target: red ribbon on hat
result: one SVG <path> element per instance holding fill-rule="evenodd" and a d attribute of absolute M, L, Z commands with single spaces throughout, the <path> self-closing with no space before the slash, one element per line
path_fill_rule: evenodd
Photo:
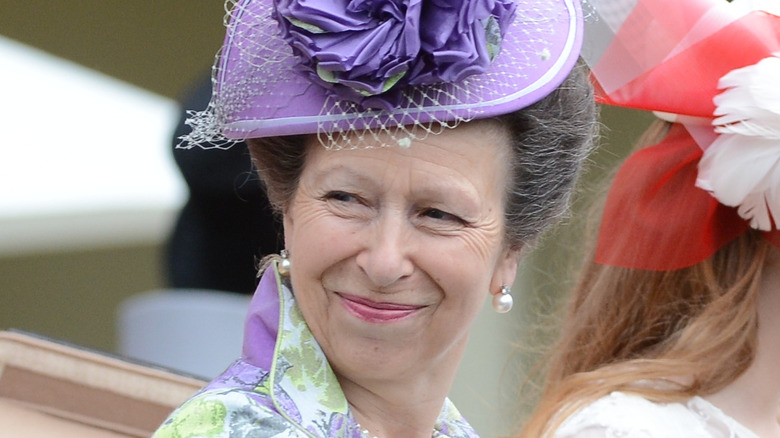
<path fill-rule="evenodd" d="M 719 93 L 718 80 L 732 70 L 754 64 L 780 50 L 780 17 L 760 11 L 744 13 L 722 0 L 639 0 L 617 30 L 613 39 L 598 60 L 590 60 L 595 84 L 601 103 L 671 113 L 683 116 L 714 118 L 715 105 L 712 99 Z M 660 143 L 634 153 L 620 168 L 609 192 L 597 244 L 596 263 L 650 270 L 673 270 L 693 265 L 711 256 L 724 245 L 750 229 L 749 224 L 738 215 L 736 208 L 723 205 L 708 192 L 696 187 L 697 167 L 703 153 L 716 136 L 693 136 L 694 128 L 676 122 Z M 769 241 L 780 248 L 780 230 L 763 233 Z M 597 13 L 601 13 L 598 0 L 593 0 Z"/>
<path fill-rule="evenodd" d="M 702 151 L 682 124 L 674 124 L 662 143 L 645 148 L 630 156 L 618 171 L 609 191 L 599 234 L 595 262 L 603 264 L 649 270 L 671 270 L 689 266 L 707 258 L 722 246 L 749 229 L 748 223 L 738 216 L 735 209 L 721 204 L 707 192 L 696 187 L 697 167 Z"/>

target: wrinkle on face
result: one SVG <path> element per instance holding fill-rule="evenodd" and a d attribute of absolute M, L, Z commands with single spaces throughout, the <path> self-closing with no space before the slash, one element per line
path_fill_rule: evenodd
<path fill-rule="evenodd" d="M 446 358 L 456 365 L 469 329 L 489 292 L 506 283 L 503 203 L 508 171 L 509 140 L 504 129 L 491 122 L 468 123 L 415 142 L 408 148 L 367 148 L 352 150 L 324 150 L 313 139 L 300 182 L 285 218 L 285 240 L 293 262 L 292 283 L 304 317 L 338 374 L 352 375 L 371 368 L 371 380 L 395 373 L 414 374 L 417 367 L 434 367 Z M 339 296 L 347 294 L 379 302 L 421 306 L 414 316 L 398 324 L 370 325 L 344 313 Z"/>

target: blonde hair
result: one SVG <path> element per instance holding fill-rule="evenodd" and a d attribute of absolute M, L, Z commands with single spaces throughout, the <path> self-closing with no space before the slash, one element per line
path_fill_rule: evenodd
<path fill-rule="evenodd" d="M 758 321 L 757 302 L 761 275 L 768 253 L 769 244 L 757 232 L 749 231 L 724 247 L 711 257 L 691 267 L 672 271 L 657 272 L 601 265 L 589 261 L 583 268 L 579 282 L 573 291 L 558 341 L 547 356 L 548 370 L 539 404 L 520 433 L 520 437 L 540 437 L 555 431 L 562 421 L 585 404 L 613 391 L 631 392 L 658 402 L 680 401 L 691 397 L 715 392 L 732 382 L 748 368 L 755 354 Z M 646 143 L 662 132 L 656 124 Z"/>

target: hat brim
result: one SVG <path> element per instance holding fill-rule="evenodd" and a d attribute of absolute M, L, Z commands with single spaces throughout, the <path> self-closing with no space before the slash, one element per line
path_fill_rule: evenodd
<path fill-rule="evenodd" d="M 223 135 L 231 140 L 335 131 L 342 131 L 421 123 L 440 123 L 491 117 L 519 110 L 540 100 L 557 87 L 571 71 L 579 56 L 582 44 L 583 23 L 582 12 L 578 0 L 529 0 L 519 2 L 516 15 L 502 42 L 500 53 L 484 73 L 469 77 L 460 82 L 407 87 L 404 91 L 405 102 L 392 110 L 362 109 L 353 103 L 341 101 L 297 71 L 297 60 L 281 35 L 276 21 L 272 16 L 272 0 L 241 0 L 232 11 L 225 42 L 215 68 L 215 92 L 212 105 Z"/>

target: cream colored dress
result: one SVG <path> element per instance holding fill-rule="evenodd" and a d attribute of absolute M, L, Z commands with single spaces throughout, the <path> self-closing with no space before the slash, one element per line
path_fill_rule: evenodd
<path fill-rule="evenodd" d="M 618 392 L 614 392 L 583 407 L 567 419 L 552 436 L 556 438 L 720 438 L 760 438 L 756 434 L 701 397 L 693 397 L 685 402 L 675 403 L 656 403 L 639 396 Z"/>

